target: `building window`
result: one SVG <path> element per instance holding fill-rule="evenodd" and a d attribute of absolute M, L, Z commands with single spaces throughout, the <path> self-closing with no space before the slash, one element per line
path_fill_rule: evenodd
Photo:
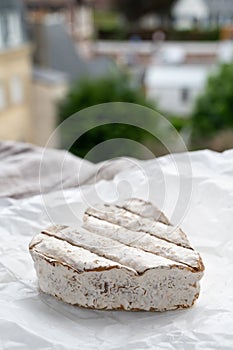
<path fill-rule="evenodd" d="M 186 88 L 182 88 L 181 91 L 181 101 L 183 102 L 187 102 L 189 99 L 189 90 Z"/>
<path fill-rule="evenodd" d="M 21 77 L 15 76 L 10 79 L 10 96 L 12 104 L 19 104 L 23 102 L 24 96 L 23 85 Z"/>
<path fill-rule="evenodd" d="M 8 12 L 7 15 L 7 42 L 8 46 L 13 47 L 14 47 L 22 43 L 22 29 L 20 17 L 18 13 L 14 12 Z"/>
<path fill-rule="evenodd" d="M 6 107 L 6 98 L 4 86 L 1 82 L 0 85 L 0 111 L 4 110 Z"/>
<path fill-rule="evenodd" d="M 0 49 L 4 48 L 5 45 L 4 40 L 4 19 L 2 15 L 0 13 Z"/>

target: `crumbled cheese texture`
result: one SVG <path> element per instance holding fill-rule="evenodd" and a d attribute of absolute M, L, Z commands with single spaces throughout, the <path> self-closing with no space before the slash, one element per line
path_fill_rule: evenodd
<path fill-rule="evenodd" d="M 89 308 L 114 310 L 139 310 L 162 311 L 190 307 L 198 297 L 200 288 L 199 281 L 203 275 L 204 267 L 201 257 L 191 246 L 186 236 L 182 230 L 173 226 L 162 212 L 152 204 L 139 199 L 131 199 L 117 205 L 98 205 L 93 208 L 88 208 L 85 213 L 83 227 L 70 227 L 58 225 L 47 229 L 34 237 L 30 244 L 30 251 L 35 264 L 40 289 L 45 292 L 71 304 Z"/>

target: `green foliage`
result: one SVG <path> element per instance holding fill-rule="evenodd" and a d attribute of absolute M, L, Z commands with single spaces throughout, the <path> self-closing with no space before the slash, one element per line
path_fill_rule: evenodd
<path fill-rule="evenodd" d="M 216 73 L 210 76 L 207 82 L 204 93 L 198 98 L 196 103 L 192 117 L 192 144 L 197 147 L 201 142 L 201 140 L 209 139 L 217 133 L 218 131 L 233 128 L 233 63 L 229 64 L 225 64 L 221 65 Z"/>
<path fill-rule="evenodd" d="M 120 19 L 120 17 L 116 12 L 106 11 L 99 11 L 95 10 L 94 13 L 94 23 L 97 28 L 103 30 L 110 30 L 118 29 L 122 27 L 122 23 Z"/>
<path fill-rule="evenodd" d="M 122 40 L 126 39 L 126 32 L 124 24 L 120 15 L 120 14 L 114 11 L 102 11 L 94 10 L 94 22 L 96 30 L 96 33 L 98 38 L 115 40 Z"/>
<path fill-rule="evenodd" d="M 144 15 L 154 13 L 161 15 L 170 15 L 171 9 L 174 4 L 177 0 L 158 0 L 154 1 L 148 0 L 115 0 L 115 8 L 119 11 L 127 18 L 129 22 L 134 22 L 141 18 Z"/>
<path fill-rule="evenodd" d="M 194 29 L 179 30 L 171 29 L 167 30 L 165 29 L 166 36 L 167 40 L 176 41 L 185 41 L 189 40 L 194 41 L 215 41 L 220 39 L 220 29 L 218 28 L 207 29 L 193 28 Z"/>
<path fill-rule="evenodd" d="M 153 104 L 146 100 L 141 91 L 132 88 L 129 80 L 126 75 L 120 74 L 121 75 L 104 77 L 92 80 L 84 80 L 72 86 L 65 99 L 60 103 L 59 108 L 60 123 L 75 113 L 88 107 L 109 102 L 128 102 L 154 108 Z M 72 146 L 70 150 L 73 153 L 81 157 L 85 156 L 89 150 L 104 141 L 115 138 L 125 138 L 134 140 L 141 143 L 151 137 L 149 133 L 139 128 L 121 123 L 123 124 L 109 124 L 93 128 L 89 131 L 85 132 Z M 85 129 L 91 127 L 91 120 L 92 116 L 87 116 L 86 120 L 81 122 L 77 118 L 75 121 L 75 125 L 73 124 L 62 129 L 63 133 L 61 136 L 62 146 L 66 147 L 72 135 L 76 130 Z M 111 155 L 115 157 L 123 153 L 120 149 L 115 153 Z M 108 120 L 107 115 L 101 116 L 102 120 Z M 122 113 L 118 109 L 117 113 Z"/>
<path fill-rule="evenodd" d="M 179 133 L 180 132 L 185 128 L 191 127 L 190 126 L 190 120 L 187 116 L 186 118 L 177 116 L 169 116 L 168 119 L 171 123 L 176 129 Z"/>

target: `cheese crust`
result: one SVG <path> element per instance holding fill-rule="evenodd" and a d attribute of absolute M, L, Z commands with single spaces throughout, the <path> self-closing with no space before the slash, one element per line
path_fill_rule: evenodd
<path fill-rule="evenodd" d="M 186 236 L 181 229 L 173 227 L 163 213 L 150 203 L 137 199 L 130 199 L 118 205 L 100 205 L 87 209 L 84 215 L 84 222 L 83 227 L 70 227 L 58 225 L 44 230 L 33 238 L 29 246 L 30 252 L 34 261 L 40 289 L 45 292 L 71 304 L 94 309 L 118 310 L 133 310 L 162 311 L 190 307 L 198 297 L 200 288 L 199 281 L 203 275 L 204 267 L 201 257 L 191 246 Z"/>

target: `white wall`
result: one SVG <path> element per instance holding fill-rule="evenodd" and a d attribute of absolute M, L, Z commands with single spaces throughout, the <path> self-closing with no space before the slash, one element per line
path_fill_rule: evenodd
<path fill-rule="evenodd" d="M 34 81 L 32 87 L 32 105 L 33 127 L 33 131 L 31 135 L 31 142 L 42 147 L 45 146 L 49 138 L 53 132 L 56 128 L 58 123 L 57 116 L 58 112 L 57 108 L 57 104 L 60 99 L 64 98 L 67 92 L 67 84 L 64 82 L 51 85 L 38 81 Z M 53 137 L 54 144 L 50 144 L 50 146 L 55 148 L 59 146 L 59 140 Z"/>
<path fill-rule="evenodd" d="M 159 111 L 173 115 L 188 116 L 191 114 L 194 102 L 197 97 L 201 91 L 201 89 L 193 88 L 187 89 L 188 93 L 187 99 L 186 101 L 182 100 L 182 89 L 178 88 L 169 88 L 161 87 L 163 88 L 156 87 L 158 88 L 149 88 L 147 91 L 147 96 L 154 101 L 155 101 L 158 107 Z"/>
<path fill-rule="evenodd" d="M 175 24 L 178 30 L 179 29 L 188 29 L 192 28 L 194 24 L 194 20 L 196 20 L 200 23 L 204 23 L 208 20 L 209 14 L 209 10 L 207 6 L 203 0 L 178 0 L 175 4 L 172 10 L 172 13 L 175 19 Z"/>

